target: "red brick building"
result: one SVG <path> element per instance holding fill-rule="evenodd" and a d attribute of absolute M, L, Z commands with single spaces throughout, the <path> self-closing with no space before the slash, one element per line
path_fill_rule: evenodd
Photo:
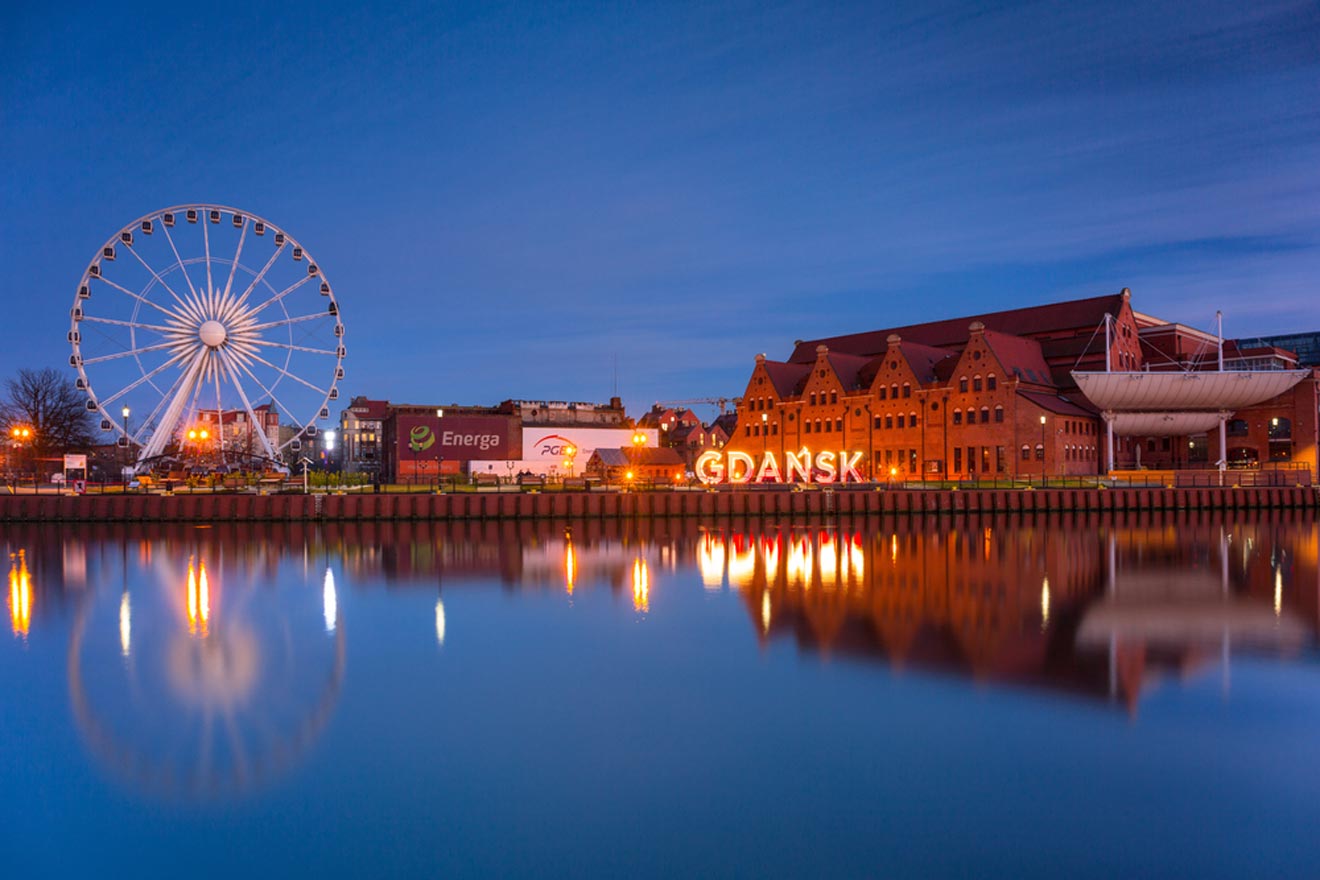
<path fill-rule="evenodd" d="M 729 448 L 755 456 L 819 449 L 862 451 L 871 478 L 936 479 L 1103 473 L 1107 468 L 1108 431 L 1113 426 L 1113 468 L 1213 467 L 1221 457 L 1234 467 L 1296 461 L 1315 472 L 1317 457 L 1317 370 L 1298 371 L 1295 355 L 1277 348 L 1242 349 L 1232 343 L 1222 345 L 1224 375 L 1210 376 L 1220 368 L 1220 341 L 1213 335 L 1135 312 L 1127 289 L 1118 294 L 797 343 L 788 361 L 774 362 L 759 354 L 741 402 Z M 1192 376 L 1204 381 L 1184 385 L 1205 392 L 1159 405 L 1123 400 L 1123 409 L 1104 409 L 1081 392 L 1078 384 L 1089 375 L 1110 373 L 1128 378 L 1134 390 L 1148 376 Z M 1261 387 L 1289 387 L 1282 393 L 1227 413 L 1214 390 L 1241 378 Z M 1224 449 L 1216 426 L 1221 419 L 1227 427 Z M 1153 389 L 1158 380 L 1150 377 L 1140 387 Z"/>

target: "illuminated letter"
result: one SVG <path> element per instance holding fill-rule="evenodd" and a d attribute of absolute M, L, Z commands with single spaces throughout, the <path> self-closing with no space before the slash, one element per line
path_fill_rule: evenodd
<path fill-rule="evenodd" d="M 844 483 L 851 482 L 862 482 L 862 477 L 856 466 L 862 458 L 862 452 L 851 453 L 843 452 L 841 455 L 841 469 L 840 482 Z"/>
<path fill-rule="evenodd" d="M 808 448 L 804 447 L 799 453 L 786 452 L 784 480 L 788 482 L 798 481 L 807 482 L 811 481 L 809 471 L 811 459 L 811 455 Z"/>
<path fill-rule="evenodd" d="M 782 477 L 777 462 L 773 453 L 766 451 L 759 470 L 756 475 L 755 482 L 759 483 L 768 480 L 777 483 L 782 482 Z"/>
<path fill-rule="evenodd" d="M 831 483 L 835 482 L 837 474 L 835 463 L 835 453 L 827 450 L 817 454 L 815 464 L 817 469 L 823 473 L 818 477 L 817 482 L 822 483 Z"/>
<path fill-rule="evenodd" d="M 695 469 L 698 477 L 701 482 L 708 485 L 714 484 L 724 481 L 724 470 L 721 453 L 713 451 L 705 451 L 695 461 Z"/>
<path fill-rule="evenodd" d="M 728 453 L 727 479 L 732 483 L 743 484 L 748 482 L 752 477 L 754 465 L 754 461 L 750 455 L 741 452 L 733 451 Z M 739 475 L 737 463 L 742 463 L 744 467 Z"/>

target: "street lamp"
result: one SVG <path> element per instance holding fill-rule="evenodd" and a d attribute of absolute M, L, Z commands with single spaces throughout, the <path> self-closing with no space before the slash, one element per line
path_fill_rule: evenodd
<path fill-rule="evenodd" d="M 1046 453 L 1045 449 L 1047 416 L 1043 414 L 1039 418 L 1041 429 L 1041 440 L 1040 455 L 1042 474 L 1042 488 L 1046 485 L 1045 469 L 1046 467 Z"/>
<path fill-rule="evenodd" d="M 128 422 L 130 414 L 130 408 L 126 405 L 121 408 L 121 414 L 123 419 L 124 443 L 125 449 L 130 451 L 126 452 L 126 456 L 131 454 L 131 444 L 129 437 L 129 426 Z M 121 464 L 121 479 L 125 477 L 124 470 L 127 466 L 127 461 Z"/>
<path fill-rule="evenodd" d="M 11 430 L 11 437 L 13 441 L 13 445 L 16 450 L 21 450 L 24 443 L 28 443 L 32 437 L 34 432 L 30 427 L 24 426 L 14 426 Z M 16 458 L 20 458 L 16 451 Z"/>
<path fill-rule="evenodd" d="M 634 478 L 634 472 L 638 472 L 639 466 L 640 453 L 647 441 L 647 435 L 640 430 L 636 430 L 631 438 L 634 450 L 633 457 L 633 467 L 627 474 L 627 479 L 631 482 Z"/>
<path fill-rule="evenodd" d="M 768 438 L 768 413 L 763 412 L 761 415 L 761 432 L 763 439 L 763 458 L 767 450 Z"/>

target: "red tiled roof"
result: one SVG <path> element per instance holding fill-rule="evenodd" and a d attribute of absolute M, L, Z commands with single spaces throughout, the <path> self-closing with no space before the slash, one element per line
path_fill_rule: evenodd
<path fill-rule="evenodd" d="M 989 329 L 1025 336 L 1090 328 L 1102 323 L 1105 313 L 1118 315 L 1123 303 L 1123 297 L 1121 293 L 926 323 L 807 341 L 798 343 L 789 359 L 791 363 L 814 363 L 817 345 L 826 344 L 831 350 L 856 355 L 875 355 L 886 351 L 888 335 L 894 334 L 928 346 L 963 346 L 969 337 L 968 327 L 974 321 L 980 321 Z"/>
<path fill-rule="evenodd" d="M 777 393 L 781 399 L 797 396 L 800 392 L 811 371 L 811 365 L 767 361 L 763 365 Z"/>
<path fill-rule="evenodd" d="M 867 366 L 872 363 L 875 359 L 871 357 L 865 357 L 833 352 L 829 352 L 826 357 L 845 390 L 852 390 L 862 387 L 861 375 Z"/>
<path fill-rule="evenodd" d="M 986 329 L 984 333 L 985 342 L 1010 376 L 1015 376 L 1030 384 L 1053 385 L 1053 378 L 1043 356 L 1039 343 L 1034 340 Z"/>

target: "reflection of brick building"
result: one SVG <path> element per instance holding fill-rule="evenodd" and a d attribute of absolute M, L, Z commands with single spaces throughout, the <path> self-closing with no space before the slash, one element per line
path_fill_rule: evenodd
<path fill-rule="evenodd" d="M 1153 413 L 1140 426 L 1103 412 L 1080 392 L 1074 371 L 1110 371 L 1132 375 L 1204 374 L 1217 366 L 1218 339 L 1208 334 L 1133 311 L 1127 290 L 1119 294 L 798 343 L 788 361 L 776 362 L 759 355 L 740 404 L 730 447 L 753 455 L 818 448 L 862 451 L 872 476 L 941 477 L 1094 474 L 1104 471 L 1108 418 L 1121 427 L 1115 446 L 1115 467 L 1212 467 L 1222 454 L 1232 463 L 1297 462 L 1316 468 L 1320 395 L 1315 370 L 1289 390 L 1231 415 L 1226 448 L 1221 451 L 1217 431 L 1199 427 L 1174 434 L 1193 422 L 1185 412 Z M 1229 341 L 1223 347 L 1225 367 L 1236 379 L 1251 370 L 1273 372 L 1275 378 L 1298 365 L 1293 354 L 1269 346 L 1251 348 Z M 1214 400 L 1197 404 L 1217 423 Z"/>

